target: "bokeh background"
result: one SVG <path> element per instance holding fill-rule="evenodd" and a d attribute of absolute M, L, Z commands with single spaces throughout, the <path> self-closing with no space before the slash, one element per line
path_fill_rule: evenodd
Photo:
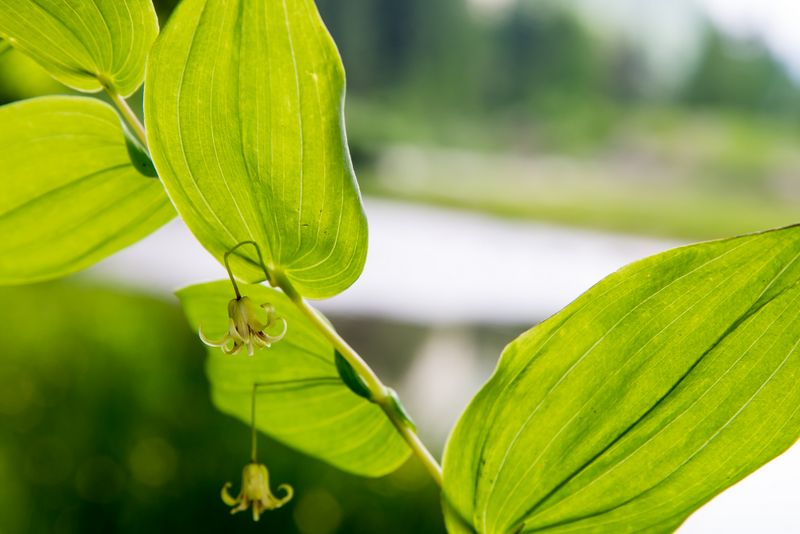
<path fill-rule="evenodd" d="M 503 346 L 620 265 L 678 244 L 797 223 L 800 216 L 800 6 L 781 0 L 318 0 L 321 12 L 339 46 L 348 72 L 348 133 L 371 224 L 370 254 L 364 277 L 343 295 L 320 305 L 346 337 L 401 394 L 437 456 L 456 417 L 492 369 Z M 248 427 L 214 410 L 203 371 L 204 349 L 187 325 L 171 291 L 186 284 L 225 276 L 177 221 L 82 275 L 52 283 L 0 290 L 0 533 L 282 532 L 308 534 L 418 532 L 444 532 L 436 491 L 413 459 L 394 475 L 371 481 L 346 475 L 262 436 L 260 449 L 276 484 L 285 481 L 296 487 L 296 500 L 253 525 L 247 513 L 231 518 L 218 493 L 228 479 L 238 488 L 249 445 Z M 800 452 L 792 451 L 711 503 L 682 527 L 684 532 L 798 532 L 800 519 L 791 516 L 800 500 Z M 66 91 L 17 51 L 0 55 L 1 102 Z M 164 26 L 175 2 L 156 2 Z M 141 94 L 131 101 L 140 110 Z"/>

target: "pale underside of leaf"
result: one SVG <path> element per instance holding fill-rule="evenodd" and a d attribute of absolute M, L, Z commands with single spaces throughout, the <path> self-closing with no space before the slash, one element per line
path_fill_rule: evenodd
<path fill-rule="evenodd" d="M 155 164 L 173 202 L 196 237 L 217 258 L 243 241 L 256 241 L 269 269 L 283 272 L 304 296 L 319 298 L 332 296 L 349 286 L 361 274 L 366 254 L 366 222 L 348 151 L 343 125 L 344 73 L 335 47 L 322 23 L 312 0 L 280 0 L 269 2 L 242 0 L 226 2 L 188 0 L 180 6 L 157 42 L 148 69 L 145 107 L 149 141 Z M 253 282 L 265 279 L 253 247 L 238 249 L 235 274 Z"/>
<path fill-rule="evenodd" d="M 249 424 L 253 383 L 258 383 L 256 423 L 259 429 L 277 440 L 346 471 L 367 476 L 380 476 L 393 471 L 405 461 L 410 452 L 407 446 L 380 408 L 352 392 L 339 377 L 334 361 L 334 348 L 295 307 L 283 293 L 266 287 L 244 285 L 241 292 L 260 304 L 268 301 L 288 323 L 287 333 L 284 339 L 248 358 L 245 351 L 238 355 L 224 354 L 221 350 L 209 348 L 207 367 L 214 403 L 221 410 Z M 190 286 L 178 293 L 192 326 L 210 337 L 222 337 L 228 325 L 227 304 L 233 295 L 229 281 Z"/>
<path fill-rule="evenodd" d="M 102 90 L 105 82 L 114 91 L 124 96 L 130 95 L 142 84 L 148 51 L 158 33 L 158 21 L 151 0 L 0 0 L 0 36 L 8 40 L 13 47 L 27 54 L 43 66 L 55 78 L 66 85 L 79 91 L 94 92 Z"/>
<path fill-rule="evenodd" d="M 506 349 L 495 373 L 466 411 L 449 440 L 444 467 L 448 522 L 452 531 L 505 532 L 522 531 L 607 532 L 672 530 L 700 505 L 790 446 L 800 434 L 800 389 L 792 386 L 800 375 L 798 301 L 800 273 L 800 228 L 792 228 L 682 248 L 638 262 L 610 276 L 557 315 L 520 337 Z"/>
<path fill-rule="evenodd" d="M 140 166 L 145 156 L 132 157 L 137 149 L 123 131 L 119 118 L 109 106 L 96 100 L 78 97 L 42 97 L 0 107 L 0 147 L 0 183 L 3 191 L 0 204 L 0 283 L 9 284 L 27 283 L 63 276 L 88 266 L 147 235 L 175 215 L 159 181 L 144 174 Z"/>

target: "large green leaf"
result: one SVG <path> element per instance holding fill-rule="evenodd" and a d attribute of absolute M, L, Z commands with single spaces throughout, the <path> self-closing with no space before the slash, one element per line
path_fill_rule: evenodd
<path fill-rule="evenodd" d="M 281 442 L 347 471 L 366 476 L 379 476 L 391 472 L 404 462 L 410 451 L 380 408 L 354 393 L 341 380 L 336 367 L 334 348 L 297 309 L 283 293 L 263 286 L 242 286 L 242 292 L 259 304 L 269 301 L 287 322 L 288 328 L 285 338 L 268 348 L 257 351 L 254 356 L 224 354 L 221 350 L 209 348 L 207 371 L 211 383 L 213 400 L 219 409 L 249 424 L 253 383 L 266 384 L 258 388 L 257 414 L 256 419 L 258 428 Z M 192 326 L 213 338 L 222 336 L 228 328 L 227 304 L 233 296 L 229 281 L 222 281 L 188 287 L 178 293 Z"/>
<path fill-rule="evenodd" d="M 119 117 L 108 105 L 90 98 L 61 96 L 37 98 L 4 106 L 0 110 L 0 189 L 0 283 L 27 283 L 61 276 L 86 267 L 147 235 L 175 215 L 148 158 L 137 144 L 125 135 Z"/>
<path fill-rule="evenodd" d="M 25 52 L 49 71 L 52 76 L 69 87 L 82 91 L 94 92 L 103 89 L 103 81 L 119 94 L 127 96 L 134 92 L 142 83 L 147 55 L 158 32 L 158 21 L 151 0 L 0 0 L 0 36 L 9 40 L 15 48 Z"/>
<path fill-rule="evenodd" d="M 257 242 L 271 270 L 282 271 L 304 296 L 319 298 L 332 296 L 348 287 L 360 275 L 366 255 L 367 226 L 343 130 L 344 73 L 338 54 L 318 15 L 313 0 L 233 0 L 225 2 L 186 0 L 181 4 L 155 46 L 148 66 L 145 108 L 149 143 L 157 169 L 176 207 L 196 237 L 218 259 L 236 244 L 250 240 Z M 235 272 L 252 282 L 265 279 L 252 247 L 238 249 Z"/>
<path fill-rule="evenodd" d="M 707 500 L 788 448 L 800 435 L 800 317 L 800 226 L 785 229 L 676 249 L 633 264 L 608 277 L 562 311 L 507 346 L 496 371 L 460 419 L 448 443 L 444 463 L 445 511 L 452 532 L 669 532 Z"/>

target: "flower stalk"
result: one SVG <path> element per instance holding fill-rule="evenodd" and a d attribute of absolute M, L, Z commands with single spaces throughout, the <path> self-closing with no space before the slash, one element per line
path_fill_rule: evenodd
<path fill-rule="evenodd" d="M 272 493 L 269 481 L 269 473 L 266 466 L 257 462 L 256 400 L 257 389 L 260 384 L 254 382 L 252 393 L 251 432 L 252 439 L 251 446 L 251 462 L 243 468 L 241 489 L 239 495 L 234 498 L 229 491 L 232 486 L 230 482 L 226 483 L 221 490 L 221 498 L 225 504 L 232 507 L 231 513 L 234 514 L 252 507 L 253 521 L 259 521 L 261 514 L 267 510 L 273 510 L 281 507 L 293 497 L 293 488 L 287 484 L 278 485 L 278 489 L 283 492 L 283 497 L 278 497 Z"/>

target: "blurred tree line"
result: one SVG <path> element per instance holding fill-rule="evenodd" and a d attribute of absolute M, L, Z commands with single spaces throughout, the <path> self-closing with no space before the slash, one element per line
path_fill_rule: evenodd
<path fill-rule="evenodd" d="M 432 117 L 470 117 L 479 120 L 514 120 L 532 116 L 542 120 L 569 121 L 580 116 L 584 127 L 596 117 L 614 121 L 614 112 L 635 105 L 666 105 L 765 114 L 794 120 L 800 118 L 796 103 L 800 98 L 798 83 L 790 77 L 785 66 L 760 42 L 738 42 L 706 22 L 702 47 L 685 77 L 667 91 L 650 83 L 644 51 L 622 38 L 610 41 L 599 38 L 565 1 L 517 0 L 504 9 L 478 9 L 471 0 L 317 0 L 318 6 L 341 51 L 348 72 L 348 90 L 351 98 L 428 120 Z M 59 87 L 8 58 L 14 52 L 0 56 L 0 103 L 42 93 L 53 93 Z M 178 0 L 155 0 L 163 27 Z"/>
<path fill-rule="evenodd" d="M 800 90 L 785 68 L 760 42 L 738 42 L 707 23 L 702 49 L 689 75 L 669 93 L 653 89 L 647 82 L 644 56 L 634 46 L 626 42 L 602 43 L 564 3 L 519 0 L 507 8 L 490 13 L 477 10 L 466 0 L 318 0 L 318 5 L 341 50 L 347 68 L 350 93 L 427 113 L 510 114 L 526 110 L 539 114 L 562 113 L 570 104 L 583 110 L 598 104 L 627 105 L 631 103 L 700 106 L 796 117 Z"/>

